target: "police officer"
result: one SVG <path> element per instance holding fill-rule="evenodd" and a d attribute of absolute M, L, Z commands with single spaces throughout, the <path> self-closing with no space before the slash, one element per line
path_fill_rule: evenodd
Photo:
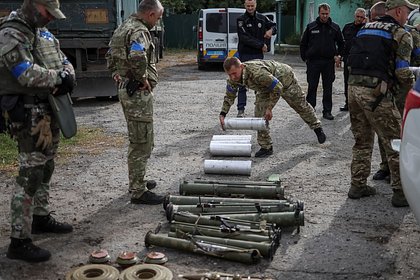
<path fill-rule="evenodd" d="M 339 65 L 344 45 L 343 36 L 339 26 L 330 19 L 330 6 L 326 3 L 321 3 L 318 8 L 318 16 L 316 20 L 308 24 L 305 30 L 300 43 L 300 53 L 302 60 L 306 62 L 307 68 L 308 91 L 306 99 L 310 103 L 314 109 L 316 105 L 316 96 L 320 75 L 322 76 L 323 94 L 323 118 L 330 120 L 335 119 L 331 113 L 332 109 L 332 85 L 335 79 L 335 64 Z"/>
<path fill-rule="evenodd" d="M 51 215 L 48 207 L 50 180 L 54 170 L 54 159 L 56 155 L 59 142 L 59 128 L 48 101 L 48 96 L 52 94 L 67 94 L 72 91 L 74 84 L 74 69 L 59 48 L 58 40 L 44 27 L 52 20 L 66 18 L 60 10 L 58 0 L 24 0 L 22 8 L 12 12 L 0 25 L 0 95 L 2 95 L 2 108 L 6 110 L 12 124 L 11 132 L 17 140 L 19 155 L 19 172 L 16 178 L 15 189 L 11 203 L 11 242 L 7 252 L 7 258 L 36 262 L 44 261 L 50 258 L 50 252 L 33 244 L 31 238 L 31 234 L 47 232 L 60 233 L 68 233 L 73 230 L 72 226 L 66 223 L 57 222 Z"/>
<path fill-rule="evenodd" d="M 366 17 L 366 10 L 362 8 L 356 8 L 354 15 L 354 21 L 346 24 L 343 28 L 342 32 L 344 39 L 345 44 L 344 47 L 343 55 L 342 59 L 344 63 L 343 76 L 344 74 L 344 88 L 345 102 L 344 106 L 340 107 L 340 111 L 348 111 L 348 77 L 349 75 L 347 65 L 347 60 L 352 44 L 353 40 L 357 33 L 360 29 L 365 23 Z"/>
<path fill-rule="evenodd" d="M 277 30 L 274 23 L 265 16 L 257 12 L 256 13 L 257 1 L 255 0 L 245 0 L 244 4 L 246 12 L 237 19 L 238 45 L 239 58 L 243 62 L 254 59 L 263 59 L 265 52 L 269 51 L 272 35 L 275 35 Z M 247 97 L 246 93 L 247 91 L 245 87 L 240 87 L 238 94 L 238 101 L 237 105 L 238 113 L 238 117 L 244 117 L 244 113 Z"/>
<path fill-rule="evenodd" d="M 273 60 L 254 60 L 242 63 L 238 58 L 232 57 L 225 60 L 224 65 L 224 69 L 229 77 L 227 83 L 226 92 L 219 119 L 222 129 L 224 129 L 224 120 L 236 98 L 237 91 L 241 85 L 256 91 L 255 113 L 255 117 L 263 117 L 269 122 L 272 118 L 272 110 L 281 96 L 316 133 L 319 144 L 325 143 L 326 137 L 322 129 L 320 120 L 316 116 L 314 110 L 306 100 L 304 95 L 295 77 L 291 67 L 285 64 L 277 62 Z M 257 136 L 258 144 L 262 147 L 255 153 L 255 157 L 265 157 L 273 154 L 272 142 L 269 131 L 258 131 Z"/>
<path fill-rule="evenodd" d="M 163 7 L 158 0 L 142 0 L 138 7 L 138 12 L 130 17 L 116 29 L 110 43 L 110 50 L 107 55 L 108 67 L 112 72 L 112 76 L 118 85 L 118 93 L 127 123 L 129 138 L 128 165 L 129 179 L 129 190 L 132 194 L 131 203 L 138 204 L 161 204 L 164 198 L 150 191 L 157 184 L 153 181 L 144 181 L 147 161 L 150 157 L 154 145 L 153 126 L 153 91 L 158 81 L 158 76 L 155 64 L 156 60 L 153 42 L 149 30 L 154 27 L 163 14 Z"/>
<path fill-rule="evenodd" d="M 349 104 L 351 127 L 355 140 L 353 148 L 353 157 L 351 165 L 351 186 L 348 193 L 348 197 L 353 199 L 376 194 L 376 189 L 367 185 L 367 178 L 370 173 L 371 158 L 375 131 L 384 147 L 391 174 L 391 187 L 393 188 L 392 205 L 396 207 L 408 206 L 401 185 L 399 169 L 399 155 L 391 148 L 391 140 L 400 137 L 401 116 L 394 102 L 395 97 L 399 92 L 410 89 L 414 81 L 414 77 L 409 68 L 409 63 L 412 50 L 412 36 L 403 28 L 410 10 L 419 7 L 406 0 L 387 0 L 385 6 L 387 10 L 386 15 L 373 22 L 368 23 L 359 31 L 355 40 L 348 59 L 350 70 L 349 83 L 350 87 L 349 96 Z"/>

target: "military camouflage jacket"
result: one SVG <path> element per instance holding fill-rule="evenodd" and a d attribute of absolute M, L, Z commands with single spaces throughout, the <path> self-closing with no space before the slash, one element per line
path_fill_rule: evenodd
<path fill-rule="evenodd" d="M 411 34 L 413 41 L 413 49 L 411 55 L 410 66 L 420 67 L 420 34 L 418 30 L 413 26 L 407 25 L 405 25 L 405 30 L 409 32 Z"/>
<path fill-rule="evenodd" d="M 158 76 L 155 63 L 156 63 L 154 47 L 151 35 L 145 23 L 141 20 L 134 16 L 130 16 L 125 22 L 116 29 L 109 44 L 110 48 L 107 54 L 108 69 L 112 71 L 113 76 L 117 74 L 124 78 L 133 78 L 140 81 L 146 78 L 154 89 L 158 81 Z"/>
<path fill-rule="evenodd" d="M 0 95 L 11 94 L 45 95 L 50 93 L 55 86 L 61 84 L 61 78 L 57 75 L 61 70 L 66 69 L 74 75 L 74 71 L 73 67 L 61 51 L 58 40 L 45 28 L 38 28 L 34 29 L 26 22 L 20 10 L 18 10 L 9 15 L 7 19 L 2 22 L 0 26 Z"/>
<path fill-rule="evenodd" d="M 237 83 L 231 80 L 227 80 L 226 92 L 222 108 L 221 114 L 224 115 L 228 113 L 231 106 L 234 104 L 240 84 L 243 85 L 250 89 L 254 90 L 258 94 L 266 95 L 270 100 L 269 109 L 272 109 L 280 98 L 281 93 L 289 87 L 295 79 L 294 74 L 291 67 L 285 64 L 277 62 L 273 60 L 253 60 L 242 63 L 245 67 L 244 68 L 241 82 Z"/>

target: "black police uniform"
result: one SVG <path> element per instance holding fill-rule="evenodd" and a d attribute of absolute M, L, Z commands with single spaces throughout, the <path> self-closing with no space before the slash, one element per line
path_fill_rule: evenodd
<path fill-rule="evenodd" d="M 348 109 L 348 80 L 349 76 L 348 65 L 347 59 L 350 52 L 351 47 L 358 32 L 364 25 L 365 24 L 361 24 L 357 25 L 353 22 L 346 24 L 343 29 L 342 32 L 344 39 L 344 49 L 343 53 L 344 71 L 344 86 L 345 104 L 343 108 L 344 110 Z"/>
<path fill-rule="evenodd" d="M 256 12 L 252 15 L 246 12 L 237 19 L 237 29 L 239 41 L 238 46 L 239 57 L 242 62 L 248 61 L 254 59 L 264 59 L 264 54 L 262 50 L 265 43 L 269 49 L 270 47 L 271 39 L 265 39 L 264 35 L 267 30 L 273 28 L 273 35 L 275 35 L 277 30 L 274 22 L 269 19 L 265 16 Z M 246 87 L 241 87 L 238 92 L 238 102 L 237 106 L 238 110 L 244 110 L 246 103 Z"/>
<path fill-rule="evenodd" d="M 335 65 L 334 56 L 343 54 L 344 43 L 343 36 L 341 32 L 340 27 L 329 18 L 326 23 L 321 23 L 319 16 L 316 20 L 308 24 L 301 39 L 300 48 L 301 59 L 307 63 L 307 75 L 308 87 L 307 100 L 315 109 L 316 103 L 316 94 L 320 75 L 322 75 L 323 93 L 323 110 L 324 118 L 327 114 L 331 114 L 332 106 L 332 84 L 335 79 Z"/>

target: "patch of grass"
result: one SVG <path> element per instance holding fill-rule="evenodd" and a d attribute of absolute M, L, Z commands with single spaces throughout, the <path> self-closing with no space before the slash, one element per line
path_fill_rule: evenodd
<path fill-rule="evenodd" d="M 57 157 L 61 163 L 65 162 L 70 157 L 79 154 L 99 154 L 103 151 L 111 147 L 121 147 L 126 141 L 125 137 L 121 136 L 110 136 L 104 133 L 103 129 L 97 128 L 79 127 L 77 133 L 74 137 L 67 139 L 61 136 Z M 18 164 L 17 158 L 18 156 L 17 147 L 17 143 L 6 134 L 0 134 L 0 171 L 14 172 Z"/>
<path fill-rule="evenodd" d="M 0 133 L 0 170 L 2 170 L 7 171 L 12 169 L 17 166 L 17 154 L 18 156 L 17 148 L 17 144 L 15 140 L 11 139 L 9 135 L 2 133 Z"/>

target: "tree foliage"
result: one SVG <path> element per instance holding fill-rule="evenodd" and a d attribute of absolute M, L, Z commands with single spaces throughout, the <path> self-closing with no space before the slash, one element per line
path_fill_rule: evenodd
<path fill-rule="evenodd" d="M 180 14 L 187 13 L 191 13 L 200 9 L 211 8 L 222 8 L 226 7 L 235 8 L 244 8 L 244 0 L 162 0 L 161 2 L 165 8 L 167 12 L 172 13 Z M 257 10 L 260 12 L 269 12 L 275 11 L 276 0 L 257 0 Z"/>

